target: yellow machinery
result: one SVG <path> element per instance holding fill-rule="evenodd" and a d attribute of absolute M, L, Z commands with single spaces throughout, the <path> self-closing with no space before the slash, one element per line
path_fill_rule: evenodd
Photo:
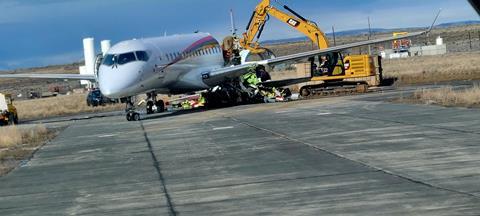
<path fill-rule="evenodd" d="M 296 16 L 296 18 L 288 14 L 283 12 L 276 8 L 270 5 L 270 0 L 262 0 L 262 2 L 258 4 L 250 20 L 242 39 L 240 39 L 240 46 L 251 51 L 253 53 L 259 53 L 264 52 L 264 48 L 260 47 L 260 46 L 256 40 L 260 38 L 266 23 L 271 15 L 272 16 L 287 24 L 292 27 L 306 35 L 308 37 L 321 49 L 328 48 L 328 41 L 325 35 L 318 27 L 315 23 L 304 18 L 300 15 L 285 5 L 284 8 Z"/>
<path fill-rule="evenodd" d="M 305 96 L 315 92 L 314 89 L 318 87 L 324 89 L 324 86 L 315 84 L 321 81 L 326 83 L 331 82 L 330 86 L 340 86 L 356 84 L 356 85 L 379 86 L 382 79 L 381 59 L 375 56 L 363 55 L 354 55 L 344 56 L 340 53 L 332 53 L 330 54 L 309 59 L 310 67 L 311 83 L 307 83 L 302 89 L 301 93 Z M 285 5 L 282 7 L 292 14 L 283 12 L 271 5 L 271 0 L 262 0 L 257 6 L 250 20 L 246 30 L 239 42 L 240 46 L 244 49 L 246 49 L 255 54 L 266 52 L 267 50 L 259 45 L 258 41 L 270 16 L 274 17 L 306 35 L 320 49 L 324 49 L 329 47 L 329 42 L 325 35 L 319 28 L 315 22 L 306 19 Z M 339 81 L 349 80 L 346 82 L 339 82 Z"/>
<path fill-rule="evenodd" d="M 0 126 L 17 124 L 18 122 L 18 116 L 17 111 L 14 105 L 13 104 L 13 100 L 10 94 L 1 94 L 0 92 Z"/>

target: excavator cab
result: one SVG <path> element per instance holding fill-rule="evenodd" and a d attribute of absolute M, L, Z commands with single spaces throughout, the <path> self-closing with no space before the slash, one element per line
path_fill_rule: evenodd
<path fill-rule="evenodd" d="M 343 56 L 341 53 L 337 52 L 333 53 L 328 54 L 310 58 L 309 60 L 311 67 L 311 76 L 313 77 L 328 76 L 340 76 L 345 75 L 345 66 Z"/>

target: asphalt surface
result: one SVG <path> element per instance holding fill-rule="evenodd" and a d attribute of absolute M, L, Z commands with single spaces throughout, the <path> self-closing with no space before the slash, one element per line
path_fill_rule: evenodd
<path fill-rule="evenodd" d="M 139 122 L 126 122 L 123 116 L 106 116 L 75 121 L 53 141 L 42 148 L 31 161 L 0 179 L 0 215 L 266 215 L 480 215 L 480 110 L 472 109 L 389 103 L 379 99 L 392 97 L 392 93 L 382 92 L 368 95 L 323 99 L 286 103 L 245 106 L 209 111 L 158 115 Z"/>

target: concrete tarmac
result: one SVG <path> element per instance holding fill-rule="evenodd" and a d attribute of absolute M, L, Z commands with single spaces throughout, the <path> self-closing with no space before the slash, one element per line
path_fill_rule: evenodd
<path fill-rule="evenodd" d="M 53 141 L 44 146 L 31 161 L 0 179 L 0 215 L 246 215 L 480 215 L 480 110 L 472 109 L 388 103 L 377 99 L 389 95 L 378 93 L 364 96 L 343 97 L 273 104 L 264 104 L 190 113 L 163 114 L 138 122 L 126 122 L 123 116 L 111 116 L 75 121 Z"/>

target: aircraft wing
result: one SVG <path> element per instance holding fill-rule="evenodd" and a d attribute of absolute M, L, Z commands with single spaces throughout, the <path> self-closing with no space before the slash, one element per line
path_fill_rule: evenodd
<path fill-rule="evenodd" d="M 248 72 L 249 68 L 259 65 L 272 66 L 289 62 L 297 62 L 301 60 L 307 59 L 311 57 L 334 52 L 338 52 L 349 49 L 353 48 L 396 40 L 407 38 L 414 37 L 427 34 L 430 31 L 424 31 L 420 32 L 410 33 L 409 34 L 400 36 L 377 39 L 353 43 L 322 49 L 300 53 L 284 56 L 266 60 L 255 62 L 237 66 L 227 67 L 219 69 L 206 73 L 202 75 L 204 82 L 209 83 L 209 82 L 216 83 L 222 80 L 238 77 Z"/>
<path fill-rule="evenodd" d="M 0 74 L 0 78 L 24 78 L 43 79 L 55 79 L 74 80 L 88 80 L 95 81 L 95 76 L 93 75 L 70 74 L 24 74 L 18 73 L 20 74 Z"/>

